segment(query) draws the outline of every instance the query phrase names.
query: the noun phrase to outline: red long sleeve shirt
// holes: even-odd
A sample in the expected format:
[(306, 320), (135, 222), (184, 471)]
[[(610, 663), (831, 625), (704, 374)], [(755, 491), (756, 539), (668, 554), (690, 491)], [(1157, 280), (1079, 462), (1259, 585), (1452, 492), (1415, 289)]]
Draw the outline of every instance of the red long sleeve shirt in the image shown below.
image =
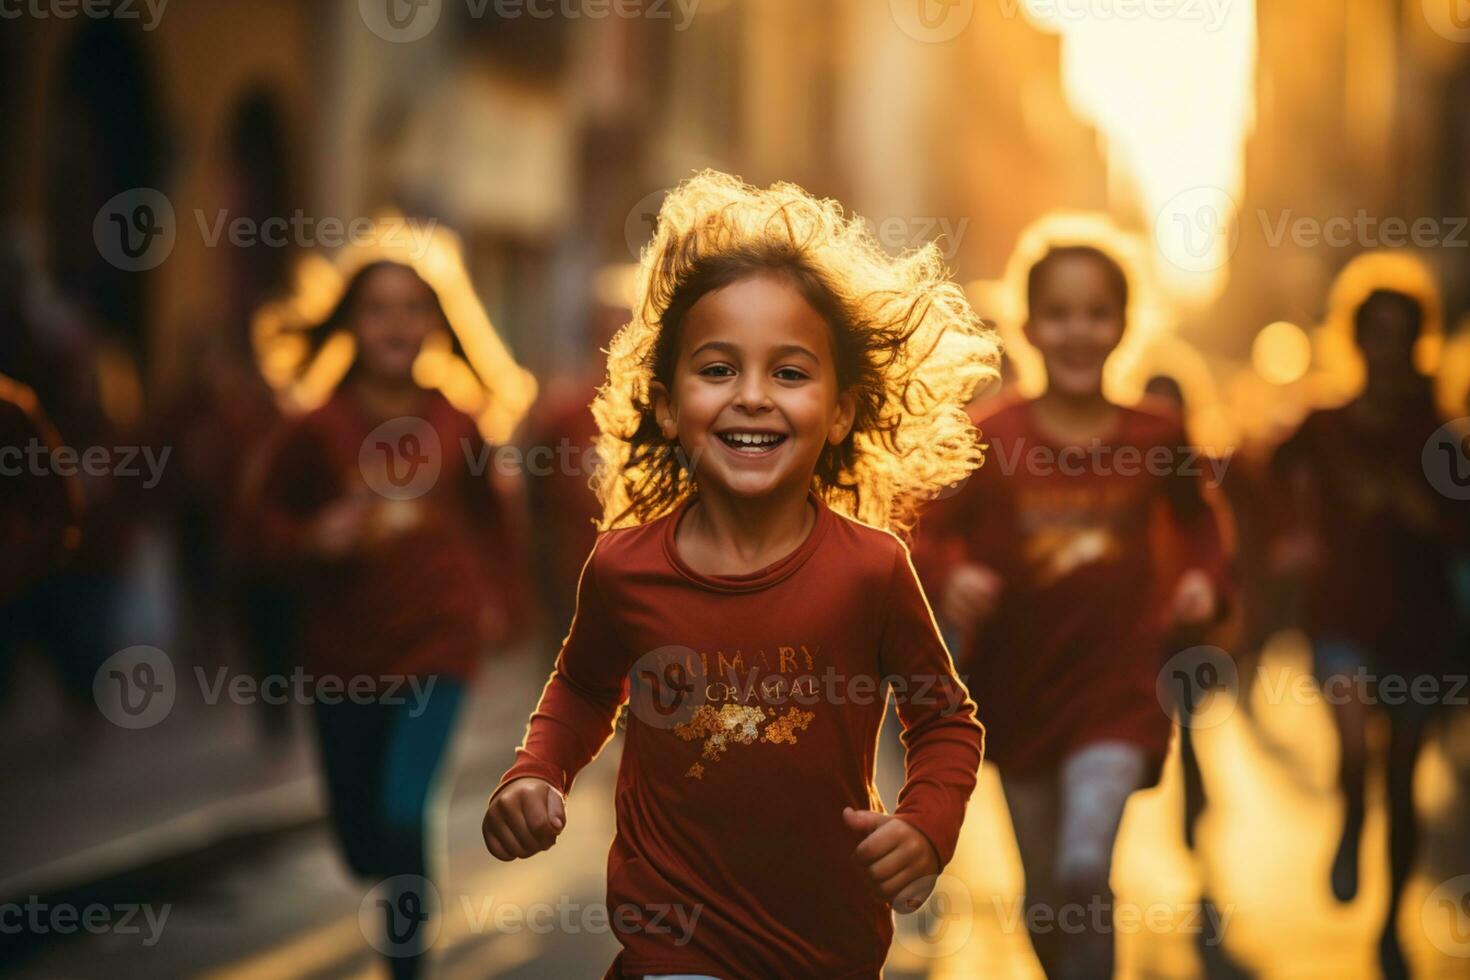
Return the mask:
[[(253, 543), (257, 560), (297, 576), (305, 602), (304, 657), (307, 673), (345, 678), (442, 675), (463, 679), (473, 675), (486, 645), (485, 612), (492, 607), (509, 619), (523, 606), (524, 582), (520, 550), (504, 503), (475, 463), (488, 458), (473, 421), (436, 391), (426, 390), (414, 414), (431, 428), (438, 449), (430, 452), (438, 474), (418, 496), (393, 501), (371, 490), (366, 462), (399, 467), (401, 459), (383, 464), (373, 445), (363, 448), (378, 421), (364, 414), (348, 381), (323, 406), (287, 424), (258, 489), (251, 496)], [(311, 558), (307, 540), (313, 522), (326, 506), (353, 495), (375, 502), (365, 541), (341, 562), (322, 562)]]
[(1157, 768), (1166, 752), (1172, 724), (1155, 691), (1164, 659), (1165, 611), (1158, 608), (1159, 585), (1150, 543), (1150, 523), (1161, 511), (1169, 516), (1184, 566), (1205, 570), (1225, 603), (1231, 594), (1228, 557), (1216, 512), (1203, 492), (1210, 461), (1192, 449), (1179, 422), (1132, 408), (1121, 408), (1114, 432), (1089, 446), (1062, 446), (1037, 428), (1031, 401), (1003, 402), (978, 422), (990, 447), (985, 463), (959, 492), (937, 503), (920, 523), (918, 551), (925, 582), (936, 595), (957, 563), (974, 560), (996, 571), (1004, 583), (996, 610), (984, 623), (973, 624), (958, 662), (976, 690), (989, 727), (991, 760), (1009, 773), (1035, 773), (1053, 767), (1078, 747), (1099, 740), (1121, 740), (1140, 746)]
[[(931, 841), (943, 866), (952, 855), (982, 757), (984, 732), (940, 638), (904, 547), (893, 535), (838, 516), (813, 496), (818, 518), (805, 544), (784, 559), (746, 576), (698, 574), (678, 557), (673, 530), (686, 507), (646, 525), (604, 533), (583, 570), (573, 622), (514, 764), (500, 782), (536, 776), (567, 792), (577, 774), (612, 736), (620, 707), (632, 697), (616, 793), (616, 835), (608, 861), (608, 910), (625, 949), (617, 967), (625, 973), (699, 973), (723, 977), (878, 977), (892, 936), (892, 913), (851, 855), (861, 837), (845, 828), (842, 808), (883, 809), (873, 782), (877, 739), (891, 689), (904, 729), (906, 777), (895, 812)], [(652, 921), (659, 907), (678, 907), (661, 924)]]

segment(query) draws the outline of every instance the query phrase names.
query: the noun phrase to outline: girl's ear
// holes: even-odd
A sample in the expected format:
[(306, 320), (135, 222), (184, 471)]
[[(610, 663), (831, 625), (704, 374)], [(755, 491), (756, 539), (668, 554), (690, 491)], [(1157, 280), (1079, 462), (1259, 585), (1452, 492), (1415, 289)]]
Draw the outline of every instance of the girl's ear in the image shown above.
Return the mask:
[(665, 439), (672, 440), (677, 437), (677, 416), (670, 393), (665, 385), (658, 381), (651, 381), (649, 387), (650, 400), (653, 408), (655, 419)]
[(855, 419), (856, 407), (856, 398), (852, 392), (848, 391), (839, 395), (836, 414), (829, 429), (828, 442), (834, 445), (840, 444), (850, 433)]

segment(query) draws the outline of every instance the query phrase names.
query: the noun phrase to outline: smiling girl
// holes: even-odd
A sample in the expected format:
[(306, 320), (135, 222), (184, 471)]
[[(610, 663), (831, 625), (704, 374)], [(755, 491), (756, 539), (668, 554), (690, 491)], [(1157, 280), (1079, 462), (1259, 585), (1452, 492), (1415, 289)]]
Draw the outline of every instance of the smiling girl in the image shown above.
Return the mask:
[[(675, 189), (661, 210), (657, 235), (645, 253), (634, 319), (612, 343), (608, 380), (594, 404), (605, 470), (598, 483), (607, 526), (584, 567), (572, 626), (513, 765), (490, 800), (483, 827), (487, 848), (500, 860), (528, 857), (551, 846), (568, 823), (565, 798), (576, 775), (612, 736), (620, 707), (631, 698), (615, 803), (617, 832), (608, 861), (608, 909), (624, 948), (609, 977), (664, 975), (878, 977), (892, 936), (892, 912), (918, 909), (953, 851), (982, 755), (983, 732), (936, 629), (902, 543), (890, 531), (912, 523), (911, 503), (964, 476), (981, 458), (962, 405), (995, 371), (996, 343), (943, 272), (933, 246), (894, 260), (880, 252), (860, 221), (788, 184), (758, 191), (729, 176), (705, 172)], [(876, 741), (890, 694), (904, 726), (907, 776), (894, 813), (886, 813), (873, 783)], [(684, 931), (657, 925), (654, 910), (672, 908)]]
[[(1042, 356), (1047, 388), (1033, 400), (1007, 399), (978, 422), (990, 448), (989, 463), (956, 494), (935, 505), (921, 530), (921, 564), (945, 620), (965, 637), (959, 663), (981, 701), (1023, 863), (1027, 906), (1046, 910), (1045, 923), (1111, 903), (1109, 877), (1114, 842), (1128, 795), (1156, 781), (1172, 725), (1156, 694), (1164, 635), (1173, 625), (1201, 628), (1217, 618), (1226, 569), (1219, 528), (1188, 463), (1195, 458), (1178, 421), (1114, 403), (1103, 392), (1104, 365), (1124, 335), (1129, 291), (1124, 269), (1109, 255), (1088, 245), (1052, 248), (1028, 273), (1026, 337)], [(1059, 936), (1055, 928), (1033, 932), (1033, 943), (1047, 977), (1109, 976), (1114, 958), (1111, 926)], [(1158, 610), (1149, 547), (1149, 523), (1158, 511), (1173, 518), (1187, 560), (1174, 582), (1163, 583), (1168, 609)]]
[(334, 309), (308, 336), (318, 346), (342, 330), (351, 335), (355, 354), (351, 368), (324, 404), (288, 424), (253, 496), (257, 545), (267, 569), (298, 587), (305, 615), (302, 643), (333, 827), (352, 871), (389, 889), (384, 932), (373, 941), (389, 958), (393, 977), (415, 977), (423, 969), (428, 929), (414, 925), (403, 938), (393, 909), (429, 906), (430, 840), (435, 815), (431, 800), (467, 684), (488, 647), (504, 640), (522, 588), (517, 510), (507, 489), (468, 464), (486, 450), (472, 418), (414, 380), (414, 364), (429, 337), (451, 327), (437, 292), (411, 267), (388, 260), (365, 264), (345, 284)]

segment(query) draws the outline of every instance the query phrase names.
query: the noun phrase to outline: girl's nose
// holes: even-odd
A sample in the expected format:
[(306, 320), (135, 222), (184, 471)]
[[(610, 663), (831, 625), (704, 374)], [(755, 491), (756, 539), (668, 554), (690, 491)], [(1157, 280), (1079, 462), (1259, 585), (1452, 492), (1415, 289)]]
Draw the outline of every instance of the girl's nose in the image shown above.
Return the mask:
[(741, 380), (736, 389), (734, 403), (736, 407), (749, 411), (760, 411), (772, 407), (768, 389), (764, 379), (756, 373), (747, 373)]

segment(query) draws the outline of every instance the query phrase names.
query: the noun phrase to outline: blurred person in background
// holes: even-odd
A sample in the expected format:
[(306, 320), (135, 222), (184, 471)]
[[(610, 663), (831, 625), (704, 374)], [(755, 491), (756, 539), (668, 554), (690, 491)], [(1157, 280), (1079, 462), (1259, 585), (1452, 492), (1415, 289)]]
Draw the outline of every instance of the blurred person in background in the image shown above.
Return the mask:
[[(1126, 274), (1114, 258), (1091, 246), (1054, 247), (1029, 271), (1025, 335), (1043, 356), (1048, 388), (1036, 400), (1001, 399), (978, 422), (989, 448), (985, 463), (959, 492), (934, 504), (919, 531), (920, 560), (939, 612), (963, 637), (959, 665), (987, 723), (989, 753), (1000, 772), (1023, 865), (1027, 910), (1048, 909), (1051, 923), (1069, 909), (1112, 908), (1110, 875), (1114, 843), (1128, 796), (1157, 782), (1172, 727), (1155, 694), (1165, 622), (1202, 629), (1217, 621), (1227, 592), (1227, 560), (1218, 523), (1197, 479), (1141, 466), (1151, 451), (1163, 451), (1177, 467), (1189, 445), (1178, 420), (1115, 404), (1103, 394), (1103, 367), (1125, 332), (1129, 290)], [(1113, 974), (1114, 942), (1111, 926), (1060, 936), (1054, 927), (1039, 929), (1030, 936), (1044, 972), (1052, 978), (1104, 977)], [(1162, 583), (1168, 609), (1155, 609), (1158, 573), (1149, 551), (1150, 520), (1161, 502), (1176, 521), (1185, 559), (1172, 582)]]
[(533, 554), (543, 613), (548, 623), (560, 625), (571, 620), (578, 578), (595, 541), (601, 507), (590, 484), (594, 470), (595, 446), (599, 432), (590, 406), (606, 376), (605, 350), (616, 332), (631, 318), (631, 310), (612, 296), (598, 296), (585, 333), (585, 358), (577, 370), (551, 381), (530, 414), (517, 441), (526, 461), (528, 501), (539, 544)]
[[(47, 433), (58, 440), (38, 460), (50, 479), (61, 480), (53, 450), (66, 447), (79, 457), (99, 447), (120, 467), (65, 466), (75, 474), (65, 477), (74, 526), (66, 561), (35, 580), (10, 603), (3, 642), (9, 645), (33, 643), (56, 672), (77, 733), (106, 730), (93, 698), (94, 674), (118, 643), (154, 639), (149, 633), (124, 627), (126, 575), (138, 541), (146, 468), (141, 461), (142, 395), (136, 366), (126, 346), (107, 336), (103, 327), (83, 309), (56, 294), (40, 264), (25, 246), (25, 235), (16, 233), (0, 249), (0, 372), (20, 384), (47, 411)], [(120, 472), (123, 459), (131, 461), (130, 474)]]
[[(1283, 571), (1301, 578), (1305, 598), (1301, 624), (1312, 644), (1315, 670), (1342, 741), (1338, 777), (1344, 803), (1344, 822), (1330, 873), (1331, 890), (1339, 902), (1351, 902), (1358, 893), (1360, 845), (1365, 821), (1369, 718), (1377, 716), (1388, 725), (1387, 772), (1391, 896), (1380, 937), (1380, 965), (1387, 978), (1409, 975), (1394, 924), (1417, 850), (1418, 835), (1413, 796), (1415, 763), (1448, 689), (1445, 675), (1454, 669), (1455, 604), (1449, 565), (1450, 549), (1466, 540), (1466, 506), (1440, 493), (1426, 480), (1422, 456), (1427, 440), (1441, 424), (1429, 379), (1415, 367), (1414, 351), (1427, 325), (1423, 299), (1388, 288), (1372, 290), (1351, 313), (1352, 334), (1366, 371), (1363, 392), (1342, 407), (1314, 411), (1278, 450), (1271, 465), (1289, 521), (1275, 550)], [(1415, 692), (1428, 680), (1440, 694), (1427, 698)]]
[(32, 390), (0, 374), (0, 549), (6, 558), (0, 565), (0, 704), (9, 690), (10, 668), (20, 624), (16, 622), (28, 593), (60, 568), (77, 545), (80, 494), (74, 478), (37, 470), (26, 463), (26, 450), (36, 442), (55, 449), (61, 443)]
[[(423, 920), (413, 920), (405, 938), (395, 910), (433, 911), (427, 889), (431, 794), (469, 681), (486, 649), (507, 641), (524, 605), (523, 544), (510, 489), (490, 483), (494, 471), (475, 473), (470, 461), (489, 458), (474, 421), (435, 390), (420, 387), (413, 378), (413, 364), (430, 333), (451, 328), (437, 294), (410, 266), (376, 261), (353, 274), (331, 314), (311, 334), (317, 344), (343, 329), (356, 341), (353, 365), (323, 406), (288, 424), (265, 471), (258, 498), (259, 537), (267, 560), (293, 570), (303, 606), (305, 670), (314, 680), (316, 726), (334, 828), (352, 871), (379, 881), (390, 880), (384, 925), (394, 977), (416, 976), (423, 964)], [(368, 699), (340, 695), (368, 677), (374, 692)], [(324, 683), (335, 680), (337, 696), (326, 694)]]
[[(197, 366), (159, 422), (159, 442), (174, 449), (175, 465), (168, 470), (164, 486), (178, 564), (178, 580), (187, 616), (188, 648), (198, 651), (200, 661), (216, 665), (231, 653), (239, 653), (259, 680), (285, 673), (292, 663), (294, 596), (270, 572), (247, 560), (250, 548), (241, 510), (249, 475), (263, 465), (271, 436), (282, 423), (272, 392), (255, 366), (244, 323), (209, 334), (189, 361)], [(261, 698), (255, 715), (264, 735), (278, 737), (287, 732), (288, 706)]]

